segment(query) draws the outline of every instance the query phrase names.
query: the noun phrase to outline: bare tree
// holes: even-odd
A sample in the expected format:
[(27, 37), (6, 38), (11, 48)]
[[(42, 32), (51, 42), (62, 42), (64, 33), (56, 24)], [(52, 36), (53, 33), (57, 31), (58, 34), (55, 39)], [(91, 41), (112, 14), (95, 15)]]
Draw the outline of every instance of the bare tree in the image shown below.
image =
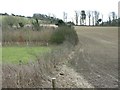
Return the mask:
[(111, 12), (112, 20), (114, 21), (116, 17), (116, 16), (115, 12)]
[(111, 16), (109, 14), (109, 22), (108, 20), (110, 26), (111, 24)]
[(79, 15), (77, 11), (75, 11), (75, 17), (76, 25), (78, 25), (78, 19)]
[(102, 27), (103, 25), (103, 14), (101, 14), (102, 16)]
[(89, 20), (89, 25), (90, 27), (91, 17), (91, 13), (92, 15), (91, 11), (88, 11), (87, 13)]
[(117, 23), (117, 16), (115, 12), (111, 12), (111, 16), (112, 20), (111, 25), (113, 26), (117, 25), (118, 21)]
[(92, 11), (92, 24), (94, 27), (94, 18), (95, 14), (94, 16), (94, 11)]
[(112, 26), (112, 23), (115, 19), (115, 12), (110, 12), (108, 16), (109, 20), (108, 22), (110, 26), (111, 24)]
[(100, 13), (98, 11), (94, 11), (95, 17), (95, 25), (99, 24), (98, 23), (98, 21)]
[(82, 10), (81, 13), (81, 21), (82, 25), (86, 25), (86, 14), (84, 10)]
[(64, 22), (67, 22), (67, 13), (65, 12), (63, 12), (63, 18)]

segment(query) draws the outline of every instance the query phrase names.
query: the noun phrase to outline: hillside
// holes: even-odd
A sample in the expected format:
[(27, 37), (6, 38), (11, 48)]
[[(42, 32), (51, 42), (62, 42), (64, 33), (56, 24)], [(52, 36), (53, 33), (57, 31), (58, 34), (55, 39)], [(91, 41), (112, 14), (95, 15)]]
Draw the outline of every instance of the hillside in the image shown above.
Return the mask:
[(9, 25), (10, 24), (13, 24), (13, 26), (16, 26), (20, 23), (24, 25), (28, 25), (29, 23), (29, 25), (36, 21), (37, 19), (38, 21), (38, 23), (41, 24), (56, 24), (59, 19), (55, 17), (48, 16), (43, 14), (38, 14), (40, 13), (36, 14), (32, 14), (34, 15), (32, 17), (28, 17), (19, 15), (13, 15), (15, 14), (10, 15), (6, 14), (0, 14), (0, 20), (4, 26), (5, 25), (7, 21)]

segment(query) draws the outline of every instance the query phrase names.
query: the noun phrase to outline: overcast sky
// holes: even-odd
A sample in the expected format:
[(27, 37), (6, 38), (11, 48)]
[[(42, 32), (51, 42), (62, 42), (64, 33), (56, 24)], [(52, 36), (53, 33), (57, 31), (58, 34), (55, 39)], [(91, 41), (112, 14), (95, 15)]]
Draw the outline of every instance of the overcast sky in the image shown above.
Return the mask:
[(64, 10), (67, 14), (68, 12), (68, 19), (70, 20), (74, 19), (75, 11), (75, 10), (79, 11), (84, 10), (92, 10), (92, 11), (96, 10), (100, 12), (104, 15), (104, 19), (107, 19), (107, 17), (109, 13), (110, 12), (115, 11), (117, 15), (118, 13), (118, 3), (120, 0), (1, 0), (0, 3), (1, 4), (0, 13), (5, 13), (5, 12), (9, 14), (13, 13), (19, 15), (32, 16), (34, 12), (35, 13), (47, 14), (51, 14), (53, 13), (57, 18), (61, 18), (62, 20), (63, 16), (63, 15)]

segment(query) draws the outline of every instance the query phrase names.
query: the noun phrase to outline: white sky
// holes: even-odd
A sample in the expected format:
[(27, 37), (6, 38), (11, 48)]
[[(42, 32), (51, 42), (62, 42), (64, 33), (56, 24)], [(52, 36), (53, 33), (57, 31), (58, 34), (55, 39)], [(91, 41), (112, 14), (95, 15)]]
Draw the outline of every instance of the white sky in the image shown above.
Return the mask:
[(49, 13), (53, 14), (51, 13), (55, 14), (56, 17), (59, 18), (63, 19), (63, 12), (66, 11), (64, 12), (68, 13), (68, 18), (70, 21), (73, 17), (74, 20), (75, 11), (74, 13), (75, 10), (79, 11), (84, 10), (96, 10), (100, 12), (104, 15), (104, 19), (107, 19), (107, 17), (109, 13), (110, 12), (115, 11), (117, 15), (118, 13), (118, 3), (120, 0), (1, 0), (0, 3), (1, 8), (0, 9), (0, 13), (5, 13), (5, 12), (9, 14), (13, 13), (19, 15), (32, 16), (34, 12), (35, 13), (47, 14), (48, 15)]

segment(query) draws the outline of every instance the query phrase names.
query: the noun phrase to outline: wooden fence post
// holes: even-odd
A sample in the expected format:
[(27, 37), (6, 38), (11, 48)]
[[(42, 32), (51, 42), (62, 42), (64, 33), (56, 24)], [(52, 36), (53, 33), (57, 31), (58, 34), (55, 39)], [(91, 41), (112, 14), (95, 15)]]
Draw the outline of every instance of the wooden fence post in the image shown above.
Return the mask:
[(52, 86), (53, 90), (55, 90), (55, 82), (56, 78), (52, 78)]
[(21, 77), (22, 73), (22, 60), (19, 60), (20, 69), (19, 74), (19, 80), (18, 78), (19, 82), (19, 87), (22, 87), (22, 75)]

